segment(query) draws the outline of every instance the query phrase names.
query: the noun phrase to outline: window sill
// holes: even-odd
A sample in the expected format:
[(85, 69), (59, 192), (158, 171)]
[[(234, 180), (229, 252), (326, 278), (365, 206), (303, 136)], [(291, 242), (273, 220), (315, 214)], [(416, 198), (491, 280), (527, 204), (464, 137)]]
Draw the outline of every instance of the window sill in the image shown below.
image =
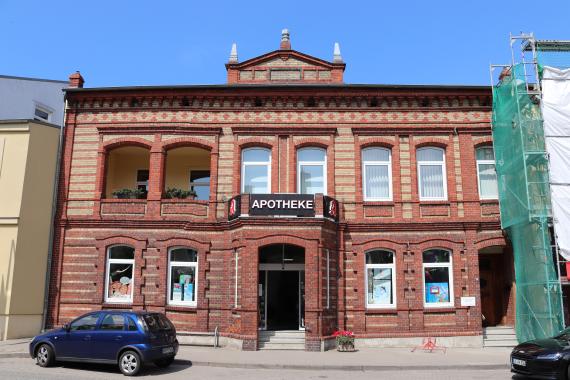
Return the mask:
[(102, 304), (102, 308), (109, 309), (130, 309), (134, 306), (132, 302), (111, 302), (107, 301)]
[(455, 307), (451, 305), (452, 306), (424, 306), (424, 310), (423, 308), (424, 313), (448, 313), (457, 311), (458, 307)]
[(196, 311), (197, 309), (197, 305), (174, 305), (170, 304), (172, 305), (167, 305), (165, 306), (165, 310), (170, 311)]
[(480, 203), (483, 204), (494, 204), (498, 205), (499, 204), (499, 200), (497, 199), (493, 199), (489, 198), (491, 199), (480, 199)]
[(420, 199), (419, 201), (420, 205), (449, 205), (452, 203), (448, 200), (422, 200)]
[(396, 203), (392, 200), (363, 200), (363, 204), (366, 205), (377, 205), (390, 206), (394, 206), (395, 204)]
[(391, 308), (388, 307), (384, 308), (372, 308), (368, 307), (365, 311), (365, 314), (374, 314), (393, 315), (397, 315), (398, 311), (395, 307)]

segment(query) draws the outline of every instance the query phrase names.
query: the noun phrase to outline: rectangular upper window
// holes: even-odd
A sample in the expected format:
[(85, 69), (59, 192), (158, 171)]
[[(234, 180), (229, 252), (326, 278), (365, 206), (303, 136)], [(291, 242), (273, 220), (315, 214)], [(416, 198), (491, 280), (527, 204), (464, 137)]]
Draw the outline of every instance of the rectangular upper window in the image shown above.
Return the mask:
[(51, 118), (51, 112), (45, 108), (40, 106), (36, 105), (34, 113), (34, 119), (38, 120), (43, 121), (49, 122)]
[(419, 195), (420, 200), (447, 200), (447, 182), (445, 166), (445, 150), (435, 147), (426, 147), (417, 150), (417, 159)]
[(480, 199), (497, 199), (498, 195), (497, 176), (495, 168), (495, 162), (493, 148), (489, 146), (487, 147), (481, 147), (476, 150), (477, 169), (478, 187)]

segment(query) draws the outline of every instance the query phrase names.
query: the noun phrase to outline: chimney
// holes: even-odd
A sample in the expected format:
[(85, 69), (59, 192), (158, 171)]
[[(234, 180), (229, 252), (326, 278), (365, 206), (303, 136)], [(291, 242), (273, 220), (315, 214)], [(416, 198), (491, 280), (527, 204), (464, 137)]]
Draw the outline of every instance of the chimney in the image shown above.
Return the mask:
[(69, 78), (69, 88), (83, 88), (84, 80), (79, 71), (76, 71), (76, 72), (70, 75)]
[(283, 29), (282, 32), (280, 46), (280, 50), (291, 50), (290, 34), (289, 33), (288, 29)]

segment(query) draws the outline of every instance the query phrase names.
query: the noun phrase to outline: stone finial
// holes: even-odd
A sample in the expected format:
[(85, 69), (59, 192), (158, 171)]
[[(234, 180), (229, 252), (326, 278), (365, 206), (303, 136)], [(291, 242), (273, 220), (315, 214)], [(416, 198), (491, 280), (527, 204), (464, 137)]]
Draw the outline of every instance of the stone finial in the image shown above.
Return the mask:
[(69, 88), (83, 88), (84, 80), (79, 71), (76, 71), (76, 72), (70, 75), (69, 78)]
[(280, 49), (283, 50), (291, 50), (290, 34), (288, 30), (289, 29), (283, 29), (282, 32), (281, 36)]
[(230, 54), (228, 63), (238, 63), (237, 44), (235, 43), (232, 44), (232, 45)]
[(334, 46), (333, 59), (333, 63), (343, 63), (343, 59), (341, 55), (340, 48), (340, 46), (338, 42), (335, 42)]

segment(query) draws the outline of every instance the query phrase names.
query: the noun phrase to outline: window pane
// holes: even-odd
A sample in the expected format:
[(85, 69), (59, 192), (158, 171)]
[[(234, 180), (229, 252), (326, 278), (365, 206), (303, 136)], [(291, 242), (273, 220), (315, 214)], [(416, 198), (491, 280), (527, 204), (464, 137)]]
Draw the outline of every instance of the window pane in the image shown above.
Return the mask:
[(244, 167), (244, 192), (252, 194), (259, 193), (269, 193), (268, 182), (269, 175), (268, 174), (269, 170), (268, 166), (264, 165), (258, 166), (248, 166), (250, 165)]
[(107, 314), (103, 319), (102, 324), (101, 322), (100, 329), (103, 330), (123, 330), (124, 328), (124, 318), (122, 315), (114, 314)]
[(479, 173), (480, 193), (480, 197), (497, 198), (498, 196), (497, 177), (494, 164), (479, 164)]
[(390, 152), (388, 149), (378, 148), (367, 148), (362, 151), (362, 160), (365, 161), (389, 161), (390, 157)]
[(420, 165), (420, 196), (424, 198), (444, 198), (443, 170), (443, 167), (440, 165)]
[(302, 165), (300, 168), (300, 189), (302, 194), (309, 194), (324, 193), (324, 169), (322, 165)]
[(192, 170), (190, 176), (190, 188), (196, 192), (196, 200), (208, 200), (210, 193), (210, 171), (198, 170)]
[(367, 272), (368, 290), (368, 294), (367, 296), (369, 305), (389, 305), (393, 304), (392, 283), (392, 269), (388, 268), (368, 268)]
[(365, 165), (365, 177), (366, 181), (365, 186), (365, 193), (367, 198), (389, 198), (389, 173), (387, 165)]
[(47, 121), (49, 120), (49, 113), (41, 109), (37, 108), (35, 110), (35, 116), (40, 119)]
[(128, 331), (137, 331), (138, 329), (135, 322), (132, 318), (128, 317), (127, 316), (128, 326)]
[(393, 262), (393, 253), (389, 251), (379, 250), (374, 250), (376, 251), (371, 251), (366, 253), (366, 264), (392, 264)]
[(476, 154), (477, 160), (494, 160), (494, 155), (493, 148), (491, 147), (481, 147), (483, 148), (479, 148), (476, 150)]
[(422, 148), (417, 150), (417, 160), (420, 161), (439, 161), (443, 162), (443, 153), (444, 153), (443, 149), (437, 148)]
[(436, 249), (432, 249), (424, 252), (423, 253), (423, 262), (426, 263), (449, 263), (450, 261), (450, 252), (445, 250)]
[(194, 249), (182, 248), (179, 248), (171, 250), (171, 261), (188, 262), (197, 262), (197, 251), (193, 250)]
[(112, 259), (134, 259), (134, 248), (127, 246), (114, 246), (109, 249), (109, 258)]
[(71, 331), (93, 330), (96, 328), (96, 324), (100, 314), (96, 313), (97, 314), (91, 314), (77, 320), (71, 323), (70, 328)]
[(424, 268), (425, 282), (425, 303), (449, 303), (450, 300), (449, 268), (444, 267), (444, 268)]
[(133, 264), (125, 264), (111, 263), (109, 266), (109, 279), (108, 298), (129, 301), (131, 299)]
[(298, 151), (298, 161), (324, 162), (325, 160), (325, 155), (326, 153), (324, 149), (318, 148), (303, 148)]
[(170, 286), (170, 301), (175, 302), (192, 302), (196, 300), (195, 293), (196, 295), (195, 282), (195, 266), (175, 266), (171, 267)]
[(263, 149), (256, 148), (252, 149), (247, 149), (243, 151), (243, 162), (259, 162), (268, 163), (270, 160), (270, 151), (266, 149)]

